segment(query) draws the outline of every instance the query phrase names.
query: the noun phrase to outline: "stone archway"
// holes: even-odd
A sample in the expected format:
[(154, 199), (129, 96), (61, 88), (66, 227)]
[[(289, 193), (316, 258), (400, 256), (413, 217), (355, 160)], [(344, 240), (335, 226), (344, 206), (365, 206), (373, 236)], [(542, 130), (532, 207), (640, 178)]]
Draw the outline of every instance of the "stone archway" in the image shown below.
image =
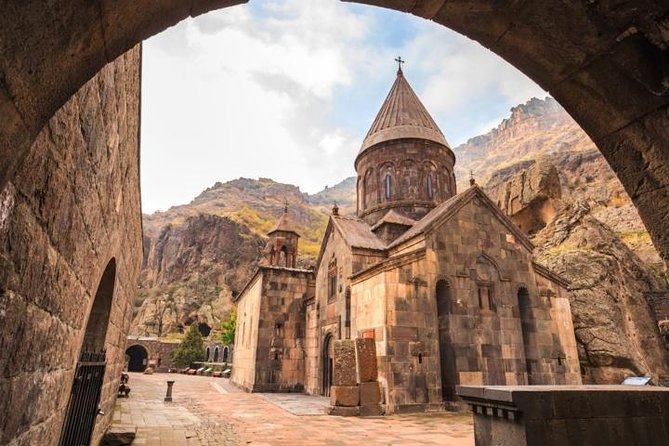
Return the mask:
[(330, 396), (330, 387), (332, 386), (334, 362), (334, 352), (333, 354), (334, 346), (333, 337), (331, 333), (328, 333), (324, 338), (322, 348), (322, 379), (321, 394), (324, 396)]
[[(610, 163), (635, 204), (663, 259), (669, 259), (669, 168), (669, 85), (668, 38), (666, 32), (669, 4), (658, 0), (640, 0), (627, 6), (600, 2), (563, 2), (559, 0), (536, 2), (497, 2), (481, 0), (428, 1), (424, 0), (362, 0), (358, 2), (410, 13), (450, 28), (477, 41), (521, 70), (557, 99), (590, 136)], [(81, 86), (106, 64), (145, 39), (189, 17), (245, 2), (238, 0), (196, 0), (188, 2), (153, 1), (139, 9), (130, 1), (92, 3), (84, 0), (73, 0), (56, 5), (35, 1), (26, 5), (10, 0), (4, 0), (0, 22), (0, 39), (3, 58), (0, 62), (0, 106), (4, 115), (0, 127), (0, 191), (20, 164), (42, 126)]]
[(126, 349), (125, 353), (128, 358), (128, 372), (144, 372), (148, 365), (149, 355), (147, 350), (143, 345), (135, 344)]

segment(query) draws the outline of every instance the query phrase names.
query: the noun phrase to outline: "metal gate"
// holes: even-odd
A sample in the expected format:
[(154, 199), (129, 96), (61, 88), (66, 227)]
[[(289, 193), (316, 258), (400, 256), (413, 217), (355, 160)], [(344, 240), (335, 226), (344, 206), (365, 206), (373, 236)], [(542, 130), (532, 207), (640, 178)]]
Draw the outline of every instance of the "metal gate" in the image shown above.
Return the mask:
[(98, 406), (103, 383), (106, 364), (106, 352), (83, 352), (77, 365), (74, 379), (60, 441), (60, 446), (89, 446), (98, 413)]

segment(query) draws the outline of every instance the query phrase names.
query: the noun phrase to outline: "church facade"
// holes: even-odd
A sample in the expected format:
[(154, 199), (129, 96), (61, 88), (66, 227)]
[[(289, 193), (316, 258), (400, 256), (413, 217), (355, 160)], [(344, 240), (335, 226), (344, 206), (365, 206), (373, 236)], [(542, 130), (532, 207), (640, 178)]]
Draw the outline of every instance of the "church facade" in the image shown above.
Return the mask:
[(355, 163), (357, 175), (357, 217), (342, 216), (335, 205), (324, 235), (315, 271), (295, 269), (299, 228), (292, 226), (287, 208), (269, 237), (265, 266), (261, 266), (237, 299), (238, 317), (232, 381), (250, 391), (301, 391), (328, 396), (333, 382), (333, 345), (338, 339), (374, 339), (378, 383), (386, 413), (435, 409), (457, 399), (454, 386), (469, 384), (509, 385), (520, 384), (581, 384), (580, 372), (566, 282), (532, 259), (533, 244), (474, 183), (458, 195), (453, 169), (456, 159), (443, 134), (411, 88), (400, 67), (397, 78), (363, 142)]

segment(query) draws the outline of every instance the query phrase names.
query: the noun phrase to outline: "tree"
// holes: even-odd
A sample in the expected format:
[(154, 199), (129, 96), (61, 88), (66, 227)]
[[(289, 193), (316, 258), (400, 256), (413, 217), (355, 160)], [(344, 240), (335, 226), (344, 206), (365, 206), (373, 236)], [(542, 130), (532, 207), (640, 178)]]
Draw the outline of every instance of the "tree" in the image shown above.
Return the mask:
[(190, 326), (180, 345), (172, 352), (171, 357), (174, 364), (179, 367), (185, 367), (194, 362), (203, 360), (205, 356), (205, 351), (203, 339), (197, 328), (197, 324), (193, 322)]
[(236, 326), (237, 318), (237, 313), (235, 308), (233, 307), (230, 311), (225, 319), (221, 321), (221, 329), (220, 340), (223, 345), (233, 345), (234, 343)]

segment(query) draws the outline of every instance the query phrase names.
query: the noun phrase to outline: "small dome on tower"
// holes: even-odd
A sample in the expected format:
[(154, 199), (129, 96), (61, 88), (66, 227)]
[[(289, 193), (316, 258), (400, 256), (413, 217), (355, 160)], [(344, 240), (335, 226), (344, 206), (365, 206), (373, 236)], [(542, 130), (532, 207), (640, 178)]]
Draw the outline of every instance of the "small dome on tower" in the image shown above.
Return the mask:
[(283, 213), (272, 230), (268, 232), (269, 239), (265, 248), (266, 262), (272, 266), (278, 266), (292, 268), (296, 268), (296, 261), (298, 250), (299, 235), (291, 218), (288, 212), (288, 204), (286, 203)]

